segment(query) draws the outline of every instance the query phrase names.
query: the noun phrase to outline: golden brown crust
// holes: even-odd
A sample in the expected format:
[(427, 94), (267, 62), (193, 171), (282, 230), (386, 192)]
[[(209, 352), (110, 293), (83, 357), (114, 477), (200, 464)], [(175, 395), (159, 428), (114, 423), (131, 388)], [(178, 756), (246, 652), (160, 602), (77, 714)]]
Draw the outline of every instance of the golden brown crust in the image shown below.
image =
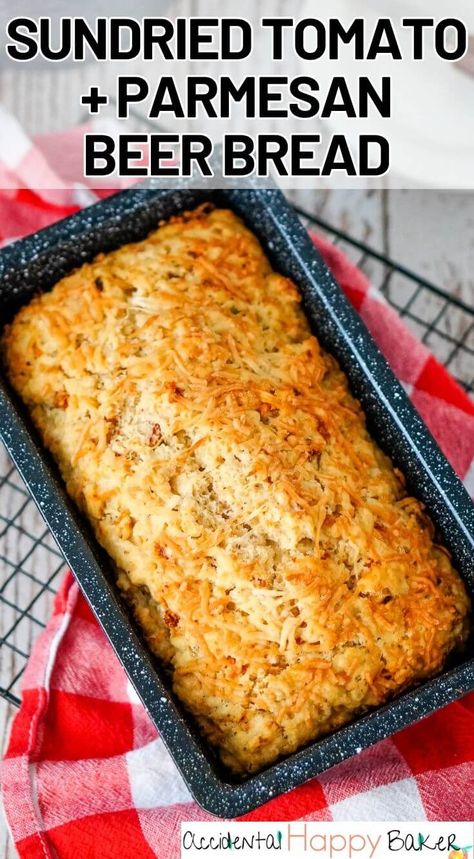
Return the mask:
[(161, 226), (145, 241), (119, 249), (83, 266), (20, 311), (2, 340), (10, 379), (28, 406), (44, 440), (58, 460), (69, 492), (90, 518), (98, 538), (116, 564), (120, 587), (132, 604), (152, 650), (170, 666), (175, 691), (195, 716), (223, 759), (235, 772), (253, 772), (440, 669), (448, 652), (465, 638), (469, 599), (445, 549), (434, 545), (432, 527), (419, 502), (406, 495), (402, 478), (368, 434), (360, 406), (350, 394), (344, 374), (309, 332), (295, 285), (272, 270), (255, 238), (231, 212), (202, 208)]

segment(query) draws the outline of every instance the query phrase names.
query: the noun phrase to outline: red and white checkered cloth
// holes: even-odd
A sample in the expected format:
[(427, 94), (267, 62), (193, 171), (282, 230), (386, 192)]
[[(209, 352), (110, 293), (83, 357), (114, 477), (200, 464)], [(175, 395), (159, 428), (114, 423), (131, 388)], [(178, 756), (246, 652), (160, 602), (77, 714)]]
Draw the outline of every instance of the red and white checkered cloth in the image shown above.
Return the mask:
[[(15, 720), (3, 767), (3, 796), (6, 816), (21, 857), (90, 857), (132, 859), (174, 859), (179, 856), (179, 828), (182, 821), (211, 819), (192, 799), (71, 575), (67, 574), (57, 598), (54, 614), (35, 646), (24, 677), (22, 706)], [(474, 816), (474, 695), (471, 695), (336, 767), (319, 777), (245, 816), (246, 820), (471, 820)], [(457, 472), (474, 493), (474, 406), (442, 367), (408, 331), (358, 270), (335, 248), (317, 237), (315, 242), (351, 301), (355, 305)], [(7, 148), (9, 177), (16, 172), (25, 190), (0, 194), (0, 240), (4, 242), (47, 224), (77, 208), (77, 192), (40, 193), (35, 186), (35, 171), (44, 169), (45, 152), (50, 165), (55, 142), (51, 138), (28, 147), (23, 139), (16, 158), (12, 140)]]

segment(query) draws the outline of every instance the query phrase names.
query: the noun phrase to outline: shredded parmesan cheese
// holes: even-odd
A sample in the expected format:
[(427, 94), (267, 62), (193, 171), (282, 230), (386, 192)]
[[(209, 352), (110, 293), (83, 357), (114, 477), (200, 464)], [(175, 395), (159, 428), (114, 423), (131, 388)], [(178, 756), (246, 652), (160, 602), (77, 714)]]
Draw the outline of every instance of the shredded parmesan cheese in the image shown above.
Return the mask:
[(467, 628), (468, 598), (447, 551), (433, 542), (433, 528), (418, 501), (407, 496), (403, 479), (367, 432), (361, 407), (351, 395), (344, 374), (311, 334), (294, 284), (273, 271), (256, 239), (231, 212), (203, 207), (160, 226), (148, 239), (102, 256), (78, 269), (20, 311), (2, 340), (10, 380), (26, 403), (45, 442), (58, 461), (70, 494), (90, 519), (98, 539), (116, 565), (118, 586), (132, 605), (149, 644), (170, 670), (174, 689), (231, 769), (242, 774), (257, 770), (440, 669), (449, 651), (463, 642)]

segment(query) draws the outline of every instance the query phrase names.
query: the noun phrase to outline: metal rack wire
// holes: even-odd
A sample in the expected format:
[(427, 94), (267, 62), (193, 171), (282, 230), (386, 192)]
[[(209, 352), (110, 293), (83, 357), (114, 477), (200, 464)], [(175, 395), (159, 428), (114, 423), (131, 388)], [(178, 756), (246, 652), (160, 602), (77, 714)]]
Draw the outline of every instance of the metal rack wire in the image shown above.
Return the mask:
[[(45, 625), (64, 566), (61, 555), (15, 469), (4, 452), (0, 449), (0, 696), (15, 705), (19, 705), (19, 686), (33, 640)], [(469, 394), (474, 393), (474, 308), (449, 295), (423, 278), (301, 208), (295, 208), (306, 226), (318, 230), (338, 246), (361, 268), (408, 325), (445, 365)]]

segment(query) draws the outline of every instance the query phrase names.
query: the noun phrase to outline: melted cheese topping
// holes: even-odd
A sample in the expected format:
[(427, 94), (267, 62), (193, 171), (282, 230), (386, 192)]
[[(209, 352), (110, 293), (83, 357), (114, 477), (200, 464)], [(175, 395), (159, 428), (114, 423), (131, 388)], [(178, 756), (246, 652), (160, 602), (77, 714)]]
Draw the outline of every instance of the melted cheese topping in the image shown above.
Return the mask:
[(257, 770), (440, 669), (448, 652), (465, 638), (468, 598), (446, 550), (433, 542), (433, 528), (420, 503), (406, 494), (403, 478), (369, 436), (359, 403), (351, 396), (344, 374), (311, 334), (294, 284), (272, 270), (257, 240), (231, 212), (203, 207), (160, 226), (148, 239), (99, 257), (77, 270), (21, 310), (3, 339), (9, 378), (26, 403), (45, 442), (58, 461), (70, 494), (90, 519), (98, 539), (115, 563), (119, 587), (132, 605), (151, 648), (170, 669), (174, 689), (229, 767), (240, 774)]

